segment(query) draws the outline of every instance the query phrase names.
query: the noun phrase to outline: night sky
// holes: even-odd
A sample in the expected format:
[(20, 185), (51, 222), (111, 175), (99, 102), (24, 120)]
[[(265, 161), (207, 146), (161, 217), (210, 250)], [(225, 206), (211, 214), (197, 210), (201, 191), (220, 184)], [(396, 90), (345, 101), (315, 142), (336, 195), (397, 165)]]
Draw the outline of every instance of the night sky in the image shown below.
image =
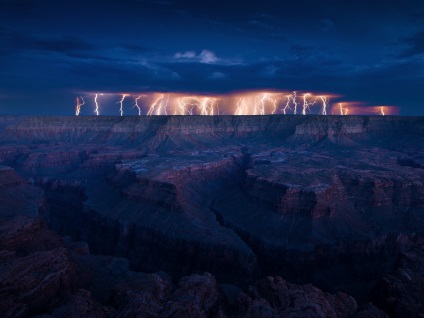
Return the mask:
[(424, 0), (382, 1), (363, 0), (349, 1), (234, 1), (124, 0), (116, 1), (0, 0), (0, 114), (34, 114), (73, 115), (76, 95), (99, 92), (108, 93), (135, 93), (156, 91), (212, 94), (254, 89), (269, 89), (326, 92), (341, 95), (346, 101), (359, 101), (369, 105), (393, 105), (399, 107), (401, 115), (424, 115)]

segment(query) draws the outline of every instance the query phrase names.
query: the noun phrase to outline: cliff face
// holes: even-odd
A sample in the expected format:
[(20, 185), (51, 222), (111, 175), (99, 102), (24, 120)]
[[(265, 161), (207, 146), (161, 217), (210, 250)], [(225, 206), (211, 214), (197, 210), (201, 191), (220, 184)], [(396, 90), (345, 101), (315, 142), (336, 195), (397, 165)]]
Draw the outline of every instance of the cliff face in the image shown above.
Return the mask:
[(342, 290), (351, 293), (362, 302), (368, 300), (372, 288), (381, 275), (391, 273), (400, 254), (414, 246), (424, 231), (424, 117), (314, 116), (239, 116), (75, 117), (0, 117), (0, 178), (4, 187), (25, 195), (31, 199), (15, 200), (0, 191), (0, 198), (5, 216), (21, 210), (34, 215), (42, 211), (42, 217), (54, 231), (88, 243), (91, 252), (128, 258), (131, 269), (153, 272), (163, 270), (178, 278), (198, 271), (210, 271), (219, 281), (247, 285), (266, 275), (282, 275), (290, 281), (300, 284), (311, 282), (330, 291)]
[[(3, 118), (2, 125), (1, 139), (13, 141), (51, 141), (99, 142), (115, 144), (122, 143), (133, 144), (174, 136), (172, 135), (190, 136), (195, 139), (197, 135), (216, 136), (224, 137), (233, 136), (241, 137), (253, 134), (269, 134), (280, 137), (294, 136), (298, 138), (307, 136), (311, 138), (335, 140), (344, 136), (356, 136), (369, 134), (388, 135), (394, 134), (398, 131), (411, 134), (422, 134), (423, 119), (418, 117), (374, 116), (296, 116), (292, 115), (274, 116), (219, 116), (215, 117), (203, 116), (170, 116), (132, 117), (17, 117)], [(209, 142), (210, 138), (205, 137), (203, 143)]]

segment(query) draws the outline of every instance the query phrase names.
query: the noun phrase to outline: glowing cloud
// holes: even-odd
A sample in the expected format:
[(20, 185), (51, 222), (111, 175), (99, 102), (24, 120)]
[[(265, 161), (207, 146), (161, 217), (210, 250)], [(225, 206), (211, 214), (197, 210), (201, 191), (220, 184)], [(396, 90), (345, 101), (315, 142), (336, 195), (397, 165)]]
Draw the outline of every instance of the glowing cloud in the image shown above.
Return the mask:
[[(361, 103), (340, 101), (339, 96), (334, 95), (308, 92), (260, 91), (244, 91), (218, 95), (205, 95), (158, 92), (138, 94), (121, 94), (118, 102), (120, 115), (124, 116), (124, 102), (127, 97), (134, 100), (131, 108), (136, 108), (138, 117), (143, 113), (148, 116), (157, 115), (246, 115), (267, 115), (271, 114), (296, 115), (307, 115), (311, 114), (320, 115), (383, 115), (381, 116), (396, 114), (398, 109), (392, 106), (365, 106)], [(76, 97), (75, 116), (81, 115), (81, 107), (86, 104), (87, 98), (94, 97), (95, 114), (100, 115), (99, 99), (99, 92), (86, 95)], [(330, 105), (330, 99), (336, 99), (336, 103)]]
[(84, 97), (76, 97), (76, 104), (75, 115), (78, 116), (79, 116), (81, 109), (81, 108), (85, 103), (84, 99), (82, 98)]

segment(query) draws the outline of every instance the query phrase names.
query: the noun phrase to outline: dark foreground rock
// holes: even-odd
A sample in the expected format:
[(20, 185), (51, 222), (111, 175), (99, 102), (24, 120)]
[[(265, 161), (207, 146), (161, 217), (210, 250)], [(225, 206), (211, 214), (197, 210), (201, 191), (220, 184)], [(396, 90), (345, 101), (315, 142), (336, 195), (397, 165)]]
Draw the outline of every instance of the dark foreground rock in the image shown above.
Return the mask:
[[(419, 250), (424, 230), (424, 119), (419, 117), (327, 116), (277, 116), (165, 117), (10, 117), (0, 117), (0, 245), (2, 259), (2, 306), (9, 315), (91, 316), (111, 315), (172, 316), (196, 315), (217, 316), (339, 316), (384, 317), (384, 313), (369, 303), (373, 302), (391, 315), (419, 315), (422, 310), (420, 306), (422, 262)], [(49, 291), (43, 296), (35, 285), (45, 286)]]
[[(368, 312), (380, 312), (374, 307), (358, 312), (355, 299), (344, 293), (326, 293), (311, 285), (290, 284), (279, 276), (263, 278), (245, 290), (233, 285), (219, 284), (214, 276), (208, 273), (185, 276), (175, 283), (171, 277), (163, 272), (148, 274), (129, 270), (128, 259), (109, 256), (91, 255), (89, 247), (85, 242), (72, 242), (69, 237), (62, 239), (55, 233), (45, 227), (44, 222), (38, 217), (25, 216), (16, 210), (15, 215), (2, 219), (0, 231), (0, 311), (3, 317), (67, 318), (72, 317), (351, 317), (356, 314), (366, 317)], [(29, 198), (20, 196), (21, 201)]]
[[(87, 245), (82, 242), (68, 242), (58, 239), (55, 233), (45, 229), (41, 220), (17, 217), (14, 223), (12, 218), (2, 241), (9, 250), (0, 250), (0, 309), (3, 317), (30, 317), (35, 316), (39, 318), (66, 317), (351, 317), (356, 313), (362, 317), (374, 317), (367, 314), (380, 313), (383, 318), (384, 314), (372, 306), (357, 312), (357, 304), (354, 298), (344, 293), (326, 293), (311, 285), (299, 285), (289, 283), (279, 276), (267, 277), (257, 282), (244, 291), (235, 285), (220, 285), (210, 273), (195, 274), (181, 278), (176, 285), (166, 273), (147, 274), (129, 271), (128, 259), (90, 255)], [(40, 245), (24, 238), (33, 237), (36, 242), (35, 234), (51, 240), (42, 240), (50, 244)], [(17, 245), (16, 237), (23, 238)]]
[(379, 281), (374, 291), (374, 301), (393, 317), (424, 317), (424, 240), (422, 240), (412, 249), (402, 254), (397, 265), (396, 271), (392, 274), (383, 276)]

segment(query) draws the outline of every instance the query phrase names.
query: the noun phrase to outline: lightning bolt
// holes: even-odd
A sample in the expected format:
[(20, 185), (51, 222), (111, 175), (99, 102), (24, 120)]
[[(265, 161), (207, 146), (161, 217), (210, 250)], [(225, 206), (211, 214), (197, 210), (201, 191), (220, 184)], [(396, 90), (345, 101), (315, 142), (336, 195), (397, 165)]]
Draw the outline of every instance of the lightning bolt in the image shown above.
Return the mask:
[(304, 103), (303, 104), (302, 115), (306, 115), (310, 111), (310, 107), (314, 105), (315, 104), (317, 99), (315, 98), (316, 99), (312, 102), (308, 102), (308, 97), (312, 95), (309, 93), (307, 93), (303, 95), (303, 99)]
[(76, 97), (76, 104), (75, 115), (78, 116), (79, 116), (81, 108), (85, 103), (84, 99), (82, 98), (84, 97)]
[(259, 111), (260, 115), (265, 115), (265, 102), (267, 99), (269, 94), (268, 93), (264, 93), (266, 94), (263, 94), (261, 100), (259, 104)]
[(220, 99), (217, 98), (216, 101), (216, 105), (217, 115), (220, 115), (220, 111), (218, 102), (219, 102)]
[(167, 96), (165, 104), (163, 108), (164, 110), (165, 115), (169, 115), (167, 114), (167, 110), (169, 99), (169, 94), (167, 94)]
[(322, 110), (321, 114), (323, 115), (327, 115), (327, 110), (326, 112), (327, 104), (327, 98), (324, 96), (320, 96), (320, 98), (322, 101)]
[(275, 114), (277, 110), (278, 102), (278, 98), (274, 98), (270, 96), (269, 98), (268, 96), (268, 99), (271, 103), (273, 106), (272, 114)]
[(207, 115), (214, 115), (215, 103), (217, 103), (217, 98), (210, 98), (206, 97), (205, 99), (204, 97), (204, 104), (206, 104), (208, 112), (207, 111)]
[(200, 103), (201, 115), (214, 115), (215, 104), (217, 103), (218, 99), (213, 97), (205, 97), (201, 98), (195, 98), (196, 102)]
[[(99, 106), (97, 101), (98, 97), (98, 94), (95, 94), (94, 103), (95, 101), (95, 108), (94, 112), (95, 112), (98, 117), (99, 115)], [(99, 95), (104, 95), (102, 94), (101, 94)]]
[(342, 104), (343, 103), (339, 103), (340, 115), (347, 115), (348, 113), (348, 108), (344, 108)]
[(156, 115), (162, 115), (162, 108), (166, 116), (167, 114), (167, 109), (166, 109), (168, 105), (169, 98), (169, 94), (168, 94), (166, 99), (163, 94), (162, 97), (156, 105), (157, 106), (158, 104), (157, 112), (156, 110)]
[(136, 107), (138, 110), (138, 114), (140, 117), (141, 113), (141, 110), (138, 104), (138, 100), (143, 96), (138, 96), (138, 97), (134, 99), (134, 106), (132, 107)]
[(289, 95), (290, 100), (291, 99), (294, 106), (293, 110), (293, 114), (296, 115), (297, 113), (297, 105), (298, 105), (296, 100), (297, 96), (297, 92), (295, 90), (292, 95)]
[(246, 103), (245, 98), (241, 97), (239, 97), (236, 104), (237, 108), (236, 107), (235, 115), (246, 115), (247, 112), (246, 107)]
[(183, 102), (182, 98), (178, 98), (177, 100), (179, 111), (180, 109), (180, 115), (184, 115), (185, 113), (185, 104)]
[(204, 97), (202, 101), (201, 102), (201, 115), (208, 115), (208, 103), (209, 99), (207, 96), (205, 99)]
[(164, 95), (162, 95), (162, 97), (159, 101), (157, 105), (158, 106), (156, 111), (156, 115), (161, 115), (161, 112), (164, 99)]
[(154, 101), (151, 105), (147, 114), (149, 116), (151, 116), (153, 114), (156, 107), (160, 101), (164, 98), (164, 94), (161, 95), (161, 96)]
[(192, 101), (190, 103), (190, 98), (187, 98), (188, 100), (189, 101), (187, 105), (191, 106), (191, 108), (189, 109), (187, 109), (187, 111), (189, 115), (193, 115), (193, 110), (195, 106), (198, 106), (199, 108), (200, 101), (196, 98), (192, 97)]
[(120, 104), (120, 110), (119, 108), (120, 114), (120, 116), (123, 116), (123, 102), (127, 96), (130, 96), (127, 94), (122, 94), (122, 97), (120, 101), (116, 103), (119, 104)]
[(215, 113), (215, 108), (217, 113), (219, 116), (219, 105), (218, 103), (219, 99), (217, 98), (210, 98), (209, 115), (214, 115)]
[(292, 108), (290, 106), (291, 102), (293, 105), (293, 114), (297, 115), (297, 92), (293, 90), (293, 94), (290, 94), (286, 96), (287, 100), (286, 104), (282, 110), (283, 112), (283, 114), (287, 114), (288, 110), (292, 110)]
[(287, 98), (287, 100), (286, 104), (282, 110), (283, 114), (287, 114), (287, 111), (290, 110), (291, 110), (290, 103), (290, 95), (288, 95)]
[(203, 104), (200, 98), (196, 96), (184, 96), (186, 97), (179, 98), (178, 101), (178, 105), (180, 109), (180, 113), (183, 114), (188, 113), (189, 115), (193, 115), (193, 110), (196, 106), (201, 109), (202, 109), (202, 104)]
[[(125, 100), (129, 95), (133, 103), (131, 108), (137, 108), (139, 117), (141, 116), (143, 105), (139, 103), (140, 98), (145, 97), (152, 102), (146, 113), (148, 115), (168, 115), (168, 113), (175, 115), (207, 115), (211, 116), (229, 113), (229, 109), (236, 115), (256, 115), (275, 114), (279, 113), (286, 114), (300, 114), (305, 115), (315, 113), (322, 115), (327, 115), (329, 110), (334, 114), (346, 115), (348, 114), (379, 114), (383, 116), (397, 112), (397, 108), (393, 106), (382, 106), (356, 107), (353, 102), (347, 103), (343, 102), (335, 103), (330, 105), (329, 100), (332, 95), (315, 95), (312, 93), (299, 93), (296, 91), (289, 93), (273, 91), (269, 92), (254, 91), (242, 93), (236, 95), (230, 94), (226, 96), (202, 95), (183, 95), (176, 93), (149, 93), (136, 96), (129, 94), (120, 94), (120, 99), (116, 104), (120, 105), (119, 111), (121, 116), (124, 116), (124, 106)], [(86, 103), (85, 99), (81, 96), (77, 96), (75, 100), (75, 115), (80, 116), (82, 107)], [(94, 97), (94, 102), (95, 106), (94, 113), (98, 116), (100, 115), (99, 98), (101, 93), (89, 94), (89, 98)]]

